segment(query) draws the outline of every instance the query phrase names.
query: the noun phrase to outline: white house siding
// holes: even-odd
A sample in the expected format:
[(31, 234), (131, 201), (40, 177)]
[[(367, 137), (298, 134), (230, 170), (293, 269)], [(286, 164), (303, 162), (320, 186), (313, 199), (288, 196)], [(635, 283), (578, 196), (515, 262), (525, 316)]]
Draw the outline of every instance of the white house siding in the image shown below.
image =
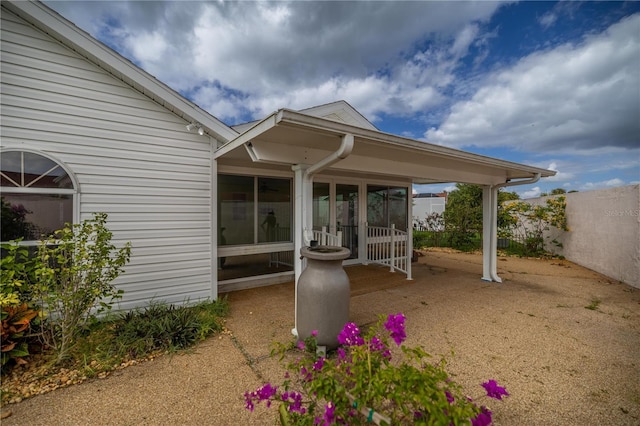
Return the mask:
[(443, 214), (446, 206), (446, 197), (415, 197), (412, 199), (413, 205), (412, 213), (414, 226), (420, 229), (420, 227), (424, 225), (426, 217), (434, 213), (438, 213)]
[(76, 177), (79, 184), (79, 220), (90, 218), (94, 212), (108, 212), (108, 224), (118, 247), (131, 240), (132, 256), (125, 273), (115, 282), (125, 293), (120, 305), (121, 310), (143, 306), (151, 300), (179, 303), (216, 296), (212, 286), (212, 206), (211, 145), (208, 137), (187, 132), (184, 121), (3, 8), (2, 12), (1, 79), (1, 144), (3, 148), (21, 148), (42, 152), (62, 162)]

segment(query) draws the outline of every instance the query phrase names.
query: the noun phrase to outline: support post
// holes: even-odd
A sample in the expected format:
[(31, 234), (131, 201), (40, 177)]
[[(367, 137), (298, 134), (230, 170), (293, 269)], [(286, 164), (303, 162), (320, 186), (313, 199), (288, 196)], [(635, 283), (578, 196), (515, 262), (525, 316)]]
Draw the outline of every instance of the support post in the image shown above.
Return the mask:
[[(301, 164), (292, 166), (294, 173), (294, 223), (293, 227), (294, 231), (293, 239), (294, 245), (293, 261), (294, 265), (295, 284), (295, 300), (294, 317), (297, 321), (297, 286), (303, 267), (303, 261), (300, 255), (300, 251), (304, 244), (305, 233), (307, 225), (306, 217), (307, 211), (307, 204), (311, 203), (309, 196), (309, 184), (304, 181), (311, 180), (306, 178), (306, 172), (308, 165)], [(292, 333), (297, 336), (297, 324), (293, 328)]]
[(395, 272), (395, 258), (396, 252), (395, 254), (396, 249), (395, 244), (395, 224), (392, 224), (390, 230), (390, 272)]
[(493, 186), (483, 186), (483, 273), (482, 280), (488, 281), (503, 282), (497, 275), (497, 210), (498, 188)]

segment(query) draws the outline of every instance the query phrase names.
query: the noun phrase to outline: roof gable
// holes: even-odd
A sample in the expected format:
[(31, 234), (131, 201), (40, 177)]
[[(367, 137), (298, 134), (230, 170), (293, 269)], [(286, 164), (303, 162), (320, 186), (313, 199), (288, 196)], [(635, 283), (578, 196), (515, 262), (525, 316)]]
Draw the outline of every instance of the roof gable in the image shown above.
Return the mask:
[(342, 100), (301, 110), (298, 111), (307, 115), (313, 116), (343, 123), (371, 130), (378, 130), (373, 124), (347, 102)]

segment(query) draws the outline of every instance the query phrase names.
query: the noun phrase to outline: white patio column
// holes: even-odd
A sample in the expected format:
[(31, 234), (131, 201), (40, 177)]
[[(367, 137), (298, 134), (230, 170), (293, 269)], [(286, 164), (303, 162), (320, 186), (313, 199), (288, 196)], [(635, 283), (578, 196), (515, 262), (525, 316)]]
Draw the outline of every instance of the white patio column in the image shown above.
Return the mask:
[(493, 186), (483, 186), (483, 273), (482, 280), (488, 281), (503, 282), (497, 275), (497, 210), (498, 188)]
[[(305, 238), (305, 230), (311, 229), (312, 207), (312, 181), (306, 172), (310, 165), (304, 164), (293, 165), (294, 177), (294, 216), (293, 227), (294, 249), (293, 258), (294, 262), (295, 288), (295, 296), (294, 321), (297, 321), (297, 286), (303, 267), (303, 261), (300, 256), (300, 251), (302, 247), (306, 245)], [(292, 333), (297, 336), (297, 324), (293, 328)]]
[(300, 258), (300, 249), (306, 244), (305, 237), (305, 231), (310, 230), (312, 226), (311, 223), (312, 205), (312, 182), (305, 172), (309, 166), (305, 164), (293, 165), (294, 177), (294, 236), (294, 262), (295, 282), (297, 283), (298, 279), (302, 272), (302, 261)]
[(413, 245), (413, 187), (411, 183), (408, 188), (407, 197), (407, 209), (408, 213), (407, 232), (407, 280), (412, 280), (412, 273)]

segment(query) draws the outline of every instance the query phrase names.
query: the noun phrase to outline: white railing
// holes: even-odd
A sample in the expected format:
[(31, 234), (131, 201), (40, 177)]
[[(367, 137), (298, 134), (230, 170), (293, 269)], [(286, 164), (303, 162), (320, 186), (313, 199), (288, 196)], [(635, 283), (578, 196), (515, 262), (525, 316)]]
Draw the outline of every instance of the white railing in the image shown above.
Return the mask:
[(318, 241), (318, 245), (329, 246), (333, 246), (342, 247), (342, 231), (338, 231), (335, 235), (328, 232), (326, 226), (323, 226), (321, 230), (313, 230), (313, 240)]
[(411, 279), (411, 247), (408, 233), (395, 229), (395, 225), (390, 226), (392, 228), (372, 226), (367, 226), (367, 235), (366, 248), (367, 262), (382, 264), (389, 266), (391, 272), (399, 271), (403, 272), (407, 275), (407, 279)]

